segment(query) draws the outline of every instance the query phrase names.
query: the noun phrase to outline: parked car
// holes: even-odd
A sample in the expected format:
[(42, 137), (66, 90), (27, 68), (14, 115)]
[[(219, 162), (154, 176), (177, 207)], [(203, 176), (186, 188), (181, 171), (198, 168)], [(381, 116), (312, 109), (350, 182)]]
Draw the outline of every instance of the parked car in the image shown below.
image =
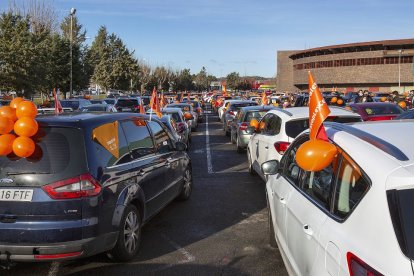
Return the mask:
[(198, 122), (202, 122), (203, 120), (204, 111), (203, 110), (199, 101), (195, 100), (189, 100), (191, 101), (186, 100), (188, 101), (183, 101), (183, 103), (187, 103), (192, 105), (194, 109), (198, 116)]
[(140, 106), (140, 102), (138, 98), (118, 98), (114, 106), (118, 112), (139, 112)]
[(187, 120), (190, 127), (192, 131), (196, 131), (196, 130), (198, 126), (198, 115), (193, 108), (194, 107), (190, 104), (184, 103), (172, 103), (174, 104), (169, 104), (165, 107), (170, 108), (180, 108), (183, 112), (184, 114), (187, 113), (191, 114), (193, 117), (193, 119), (191, 119)]
[(230, 135), (232, 143), (237, 145), (237, 151), (242, 152), (245, 150), (250, 139), (252, 134), (247, 133), (247, 129), (250, 125), (250, 121), (253, 119), (260, 121), (265, 114), (270, 110), (275, 109), (277, 107), (269, 106), (259, 106), (250, 106), (242, 107), (235, 118), (232, 122), (230, 129), (231, 135)]
[(191, 161), (186, 152), (186, 145), (180, 142), (174, 142), (166, 127), (156, 119), (149, 120), (148, 116), (130, 113), (119, 113), (95, 115), (85, 113), (37, 118), (40, 129), (33, 138), (36, 144), (35, 154), (27, 158), (18, 158), (13, 155), (0, 157), (0, 214), (0, 250), (7, 253), (7, 261), (47, 261), (80, 258), (108, 251), (112, 257), (121, 261), (131, 260), (137, 252), (140, 244), (142, 225), (161, 210), (175, 198), (185, 200), (190, 197), (192, 186)]
[[(346, 99), (339, 95), (325, 93), (324, 92), (323, 97), (328, 105), (338, 106), (343, 107), (346, 105), (347, 99)], [(297, 107), (308, 106), (309, 99), (309, 95), (307, 94), (305, 95), (299, 95), (297, 96), (293, 105), (293, 106)], [(331, 100), (336, 97), (336, 101)], [(340, 100), (339, 102), (338, 104), (338, 100)]]
[(238, 100), (236, 101), (230, 101), (228, 105), (224, 111), (223, 118), (223, 129), (225, 133), (226, 136), (230, 136), (230, 132), (231, 132), (230, 126), (232, 122), (237, 115), (239, 111), (242, 107), (251, 106), (255, 106), (259, 105), (256, 102), (244, 100)]
[[(109, 104), (111, 103), (107, 103), (105, 100), (95, 99), (90, 99), (89, 102), (90, 100), (91, 104)], [(114, 100), (114, 103), (112, 105), (116, 102)]]
[(90, 101), (82, 98), (77, 98), (79, 99), (72, 99), (62, 100), (60, 101), (62, 108), (72, 108), (73, 111), (77, 111), (81, 108), (87, 105), (90, 105), (91, 103)]
[(108, 104), (115, 105), (117, 100), (116, 98), (106, 98), (102, 100), (104, 101)]
[(104, 104), (92, 104), (90, 105), (85, 106), (81, 108), (80, 107), (80, 112), (118, 112), (116, 108), (112, 105)]
[(177, 131), (179, 134), (185, 136), (183, 141), (188, 147), (191, 141), (191, 122), (187, 121), (184, 117), (184, 115), (181, 109), (179, 108), (163, 108), (161, 111), (163, 115), (168, 115), (172, 117), (176, 123), (177, 125)]
[(182, 133), (178, 132), (178, 128), (177, 124), (171, 115), (163, 115), (161, 119), (160, 120), (167, 128), (170, 132), (174, 139), (174, 141), (179, 141), (187, 145), (187, 150), (188, 150), (190, 145), (188, 139), (187, 140), (184, 133)]
[(364, 103), (354, 103), (349, 105), (350, 109), (360, 115), (363, 121), (373, 121), (386, 120), (390, 120), (394, 118), (400, 114), (404, 112), (404, 111), (401, 107), (394, 103), (386, 102), (368, 102)]
[[(253, 134), (248, 144), (247, 153), (249, 167), (249, 171), (252, 175), (257, 173), (265, 180), (266, 180), (261, 171), (261, 164), (271, 159), (280, 160), (287, 148), (297, 136), (303, 131), (309, 128), (309, 107), (293, 107), (288, 109), (282, 109), (278, 108), (270, 111), (263, 117), (259, 123), (260, 128), (254, 132), (251, 127), (247, 129), (247, 133)], [(360, 122), (362, 118), (357, 114), (339, 107), (330, 107), (331, 112), (326, 121), (332, 121), (341, 123)]]
[(309, 172), (302, 170), (296, 162), (296, 153), (299, 147), (310, 138), (308, 132), (297, 137), (280, 161), (272, 160), (262, 164), (263, 173), (268, 176), (266, 191), (269, 208), (270, 236), (270, 243), (278, 246), (289, 274), (294, 275), (412, 275), (413, 244), (411, 240), (414, 235), (412, 208), (414, 203), (413, 197), (414, 167), (414, 152), (411, 141), (414, 134), (414, 122), (395, 121), (391, 122), (384, 122), (360, 123), (349, 125), (327, 124), (327, 134), (330, 140), (338, 149), (338, 153), (330, 165), (321, 171)]

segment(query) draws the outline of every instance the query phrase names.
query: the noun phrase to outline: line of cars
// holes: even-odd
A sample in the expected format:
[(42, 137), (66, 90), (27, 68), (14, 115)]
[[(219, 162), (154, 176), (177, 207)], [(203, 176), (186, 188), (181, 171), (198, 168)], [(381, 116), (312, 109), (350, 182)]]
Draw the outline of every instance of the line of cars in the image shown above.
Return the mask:
[[(414, 134), (414, 124), (412, 120), (401, 120), (414, 118), (413, 110), (405, 111), (395, 103), (374, 102), (350, 104), (347, 109), (336, 106), (330, 106), (331, 112), (325, 123), (328, 139), (338, 148), (338, 153), (330, 165), (320, 171), (310, 172), (302, 170), (296, 162), (296, 153), (299, 147), (309, 139), (309, 107), (295, 107), (284, 109), (268, 106), (256, 106), (242, 107), (230, 124), (230, 139), (237, 147), (238, 152), (246, 152), (250, 173), (259, 175), (266, 183), (266, 194), (269, 216), (269, 239), (271, 245), (279, 248), (289, 274), (294, 275), (413, 275), (412, 265), (414, 259), (412, 238), (414, 231), (411, 207), (414, 195), (414, 152), (409, 141)], [(374, 121), (367, 124), (363, 121)]]

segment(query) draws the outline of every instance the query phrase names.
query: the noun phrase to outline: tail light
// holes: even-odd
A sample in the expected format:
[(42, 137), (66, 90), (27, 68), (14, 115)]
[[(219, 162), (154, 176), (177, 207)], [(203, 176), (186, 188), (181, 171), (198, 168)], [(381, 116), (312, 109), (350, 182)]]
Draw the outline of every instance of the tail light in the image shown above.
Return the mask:
[(230, 110), (229, 112), (228, 110), (228, 114), (232, 116), (236, 116), (235, 115), (234, 111)]
[(184, 122), (181, 122), (177, 123), (177, 128), (179, 133), (181, 133), (185, 130), (186, 124)]
[(57, 254), (39, 255), (34, 255), (34, 259), (39, 260), (48, 260), (61, 259), (68, 258), (77, 257), (81, 255), (82, 255), (83, 251), (79, 251), (81, 252), (76, 252)]
[(276, 150), (279, 154), (283, 155), (289, 146), (291, 144), (288, 142), (276, 142), (274, 145), (274, 146)]
[(350, 252), (348, 252), (347, 255), (348, 266), (349, 270), (350, 276), (378, 276), (383, 275), (368, 265), (366, 263)]
[(227, 122), (227, 126), (230, 126), (231, 125), (233, 121), (232, 120), (228, 120)]
[(239, 130), (242, 131), (246, 131), (248, 127), (248, 124), (245, 122), (241, 123), (241, 125), (239, 126)]
[(84, 174), (79, 176), (63, 180), (43, 186), (42, 188), (51, 198), (56, 199), (69, 199), (85, 197), (90, 197), (95, 196), (100, 193), (101, 187), (99, 183), (89, 174)]
[(135, 110), (139, 110), (140, 109), (140, 105), (135, 105), (134, 108)]

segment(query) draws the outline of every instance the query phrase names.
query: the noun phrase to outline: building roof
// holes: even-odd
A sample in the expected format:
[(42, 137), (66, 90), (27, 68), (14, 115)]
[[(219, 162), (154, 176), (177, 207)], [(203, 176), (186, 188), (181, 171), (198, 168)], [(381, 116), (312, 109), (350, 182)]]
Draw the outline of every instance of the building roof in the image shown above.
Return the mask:
[(399, 40), (386, 40), (380, 41), (362, 42), (345, 44), (335, 45), (320, 47), (299, 51), (289, 56), (293, 60), (297, 59), (311, 56), (315, 56), (333, 54), (339, 53), (358, 52), (366, 51), (389, 50), (410, 49), (414, 49), (414, 39), (401, 39)]

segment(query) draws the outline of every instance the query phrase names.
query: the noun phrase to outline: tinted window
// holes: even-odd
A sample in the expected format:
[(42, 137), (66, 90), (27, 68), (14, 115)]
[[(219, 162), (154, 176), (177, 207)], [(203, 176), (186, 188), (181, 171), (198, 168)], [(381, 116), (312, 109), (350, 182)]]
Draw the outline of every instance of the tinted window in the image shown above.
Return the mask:
[(106, 106), (104, 105), (99, 105), (95, 106), (85, 106), (80, 109), (83, 112), (93, 112), (106, 111)]
[(119, 107), (133, 107), (139, 105), (138, 100), (136, 99), (118, 99), (117, 103), (115, 104)]
[(250, 106), (257, 106), (257, 103), (253, 102), (249, 102), (247, 103), (241, 103), (233, 104), (230, 106), (230, 110), (234, 110), (232, 111), (238, 110), (243, 107)]
[(122, 122), (122, 125), (133, 159), (141, 158), (142, 157), (154, 153), (154, 148), (152, 139), (150, 134), (146, 125), (146, 121), (137, 119), (134, 120)]
[(113, 104), (111, 105), (115, 104), (116, 100), (114, 99), (105, 99), (104, 101), (108, 104)]
[(400, 115), (396, 117), (395, 116), (395, 120), (402, 119), (414, 119), (414, 111), (407, 111), (405, 112)]
[(166, 112), (162, 112), (162, 114), (169, 115), (177, 122), (181, 122), (183, 121), (180, 115), (178, 114), (180, 113), (172, 112), (173, 113)]
[(366, 114), (369, 115), (377, 115), (396, 114), (400, 114), (404, 111), (402, 109), (397, 106), (393, 105), (387, 105), (385, 106), (377, 106), (367, 107), (363, 109)]
[(302, 170), (300, 168), (297, 164), (296, 161), (296, 154), (297, 150), (302, 143), (306, 141), (305, 139), (301, 139), (300, 141), (296, 139), (296, 144), (292, 145), (285, 154), (281, 161), (282, 162), (283, 172), (284, 176), (297, 186), (301, 185), (300, 184), (300, 177), (299, 179)]
[(246, 114), (244, 121), (246, 122), (250, 122), (253, 118), (258, 120), (259, 122), (263, 116), (268, 112), (266, 111), (251, 111), (247, 113)]
[(281, 118), (276, 115), (271, 114), (273, 115), (268, 114), (270, 115), (266, 123), (265, 128), (265, 133), (268, 135), (276, 135), (280, 132), (281, 122)]
[[(8, 175), (12, 175), (28, 173), (47, 174), (47, 181), (51, 182), (75, 176), (85, 172), (87, 170), (85, 149), (83, 135), (82, 131), (74, 128), (61, 128), (41, 127), (33, 139), (36, 144), (36, 148), (34, 154), (27, 158), (19, 158), (13, 154), (0, 157), (0, 177), (8, 177)], [(46, 183), (39, 183), (40, 186)], [(37, 183), (33, 181), (31, 184)], [(24, 185), (26, 183), (20, 183)]]
[(168, 134), (167, 133), (161, 126), (158, 122), (152, 121), (147, 123), (149, 125), (154, 137), (155, 141), (155, 147), (157, 151), (157, 152), (164, 153), (171, 151), (173, 149), (171, 141)]
[(354, 209), (354, 207), (358, 204), (369, 188), (369, 184), (363, 176), (358, 166), (354, 162), (347, 154), (343, 153), (343, 158), (339, 170), (337, 185), (335, 196), (334, 213), (337, 217), (344, 218)]

